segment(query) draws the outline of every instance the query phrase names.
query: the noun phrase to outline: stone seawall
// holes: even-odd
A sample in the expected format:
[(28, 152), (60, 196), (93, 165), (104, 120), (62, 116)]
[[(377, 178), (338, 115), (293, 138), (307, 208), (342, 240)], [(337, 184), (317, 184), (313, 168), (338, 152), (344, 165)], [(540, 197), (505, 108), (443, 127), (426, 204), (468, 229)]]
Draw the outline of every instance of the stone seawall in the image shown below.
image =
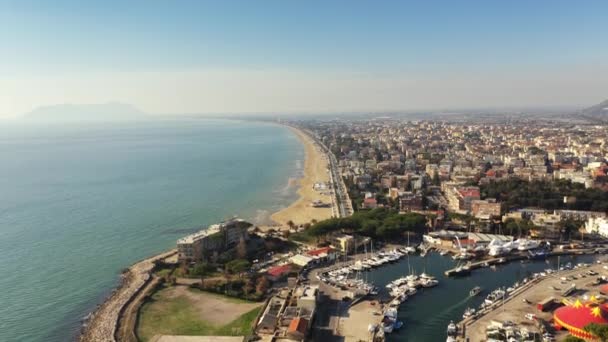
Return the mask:
[(176, 254), (176, 250), (172, 250), (133, 264), (123, 275), (122, 283), (92, 315), (87, 325), (84, 329), (79, 340), (82, 342), (116, 342), (115, 335), (120, 317), (124, 309), (131, 301), (147, 283), (151, 277), (150, 273), (153, 269), (156, 261), (172, 256)]

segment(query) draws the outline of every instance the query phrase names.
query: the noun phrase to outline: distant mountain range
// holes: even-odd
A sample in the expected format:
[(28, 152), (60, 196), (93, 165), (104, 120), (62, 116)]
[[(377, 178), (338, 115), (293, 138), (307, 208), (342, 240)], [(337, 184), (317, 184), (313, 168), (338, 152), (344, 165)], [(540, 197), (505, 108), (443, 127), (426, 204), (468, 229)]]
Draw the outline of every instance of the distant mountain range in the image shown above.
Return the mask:
[(148, 115), (130, 104), (120, 103), (105, 103), (101, 104), (63, 104), (39, 107), (28, 113), (23, 116), (25, 119), (32, 120), (57, 121), (107, 121), (130, 120), (146, 118)]
[(594, 120), (604, 121), (608, 121), (608, 99), (598, 104), (581, 110), (578, 114), (583, 117), (589, 120), (596, 121)]

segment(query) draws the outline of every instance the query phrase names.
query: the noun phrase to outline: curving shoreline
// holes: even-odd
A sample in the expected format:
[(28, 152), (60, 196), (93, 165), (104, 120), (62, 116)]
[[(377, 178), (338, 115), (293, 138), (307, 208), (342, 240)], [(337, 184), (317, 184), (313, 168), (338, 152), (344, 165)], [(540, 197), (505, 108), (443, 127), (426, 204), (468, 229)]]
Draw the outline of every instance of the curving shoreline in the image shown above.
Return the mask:
[[(125, 310), (137, 296), (148, 287), (152, 278), (151, 273), (156, 262), (174, 255), (178, 252), (174, 249), (148, 258), (131, 265), (121, 276), (121, 282), (107, 299), (92, 312), (78, 339), (82, 342), (116, 342), (120, 323), (123, 318), (129, 315)], [(303, 177), (297, 181), (299, 198), (289, 206), (272, 214), (270, 219), (285, 227), (290, 220), (297, 224), (307, 223), (314, 219), (321, 220), (332, 216), (332, 208), (314, 208), (309, 204), (316, 199), (331, 203), (331, 196), (322, 194), (312, 188), (315, 182), (329, 182), (328, 163), (325, 155), (310, 137), (298, 129), (290, 126), (285, 126), (294, 133), (305, 149), (304, 172)]]
[(304, 147), (305, 151), (304, 172), (302, 178), (298, 180), (298, 192), (299, 198), (289, 206), (276, 212), (271, 215), (271, 220), (282, 226), (287, 226), (289, 221), (299, 224), (309, 223), (312, 219), (321, 220), (332, 217), (332, 209), (328, 207), (320, 208), (311, 207), (311, 203), (316, 200), (320, 200), (326, 203), (332, 203), (332, 196), (313, 189), (315, 182), (329, 182), (330, 178), (328, 170), (328, 163), (327, 156), (321, 151), (319, 146), (306, 134), (297, 128), (290, 126), (285, 126), (293, 132)]

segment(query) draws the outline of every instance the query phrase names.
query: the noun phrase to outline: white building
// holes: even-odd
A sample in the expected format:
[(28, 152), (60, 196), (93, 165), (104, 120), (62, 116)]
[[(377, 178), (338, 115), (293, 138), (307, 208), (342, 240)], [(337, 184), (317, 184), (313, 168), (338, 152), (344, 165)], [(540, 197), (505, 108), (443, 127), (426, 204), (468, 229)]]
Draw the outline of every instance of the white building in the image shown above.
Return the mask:
[(606, 218), (598, 217), (596, 218), (589, 218), (585, 224), (585, 229), (587, 233), (594, 233), (604, 237), (608, 237), (608, 221)]

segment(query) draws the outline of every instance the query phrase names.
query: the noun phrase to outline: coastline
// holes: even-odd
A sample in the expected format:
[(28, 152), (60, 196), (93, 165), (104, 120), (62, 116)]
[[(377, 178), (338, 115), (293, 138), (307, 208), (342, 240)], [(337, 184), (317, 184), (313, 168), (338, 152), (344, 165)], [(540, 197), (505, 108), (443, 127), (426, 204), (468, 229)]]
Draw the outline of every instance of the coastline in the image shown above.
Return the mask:
[(323, 193), (312, 188), (316, 182), (329, 182), (330, 178), (328, 170), (328, 164), (327, 157), (310, 137), (300, 130), (291, 126), (285, 126), (293, 132), (304, 147), (305, 151), (304, 169), (303, 177), (297, 180), (299, 198), (287, 207), (280, 210), (274, 213), (270, 216), (271, 220), (282, 227), (288, 226), (287, 222), (292, 221), (295, 225), (309, 223), (314, 219), (319, 221), (332, 217), (332, 207), (316, 208), (312, 207), (311, 203), (316, 200), (320, 200), (324, 203), (332, 203), (332, 197), (329, 192)]
[(90, 317), (83, 328), (78, 340), (84, 342), (111, 341), (116, 341), (115, 335), (124, 309), (131, 301), (149, 282), (152, 278), (150, 274), (155, 265), (156, 261), (174, 256), (177, 252), (176, 248), (138, 262), (129, 267), (126, 272), (121, 275), (121, 282), (108, 298), (95, 310), (91, 313)]
[[(170, 257), (176, 254), (176, 250), (172, 249), (150, 257), (132, 265), (121, 276), (121, 281), (109, 297), (91, 313), (78, 339), (82, 342), (111, 341), (116, 341), (116, 335), (122, 320), (129, 320), (125, 318), (130, 314), (124, 312), (134, 299), (148, 287), (152, 278), (151, 273), (156, 261)], [(288, 226), (287, 222), (292, 221), (295, 225), (309, 223), (314, 219), (321, 220), (332, 217), (332, 208), (315, 208), (311, 206), (312, 201), (320, 200), (326, 203), (332, 203), (332, 197), (328, 192), (324, 194), (313, 189), (313, 185), (317, 182), (330, 182), (327, 156), (321, 151), (319, 146), (307, 135), (299, 129), (289, 126), (285, 126), (293, 132), (304, 147), (305, 155), (303, 175), (297, 182), (299, 198), (287, 207), (273, 213), (270, 217), (273, 222), (282, 227)], [(262, 226), (261, 229), (269, 229), (275, 226)]]

